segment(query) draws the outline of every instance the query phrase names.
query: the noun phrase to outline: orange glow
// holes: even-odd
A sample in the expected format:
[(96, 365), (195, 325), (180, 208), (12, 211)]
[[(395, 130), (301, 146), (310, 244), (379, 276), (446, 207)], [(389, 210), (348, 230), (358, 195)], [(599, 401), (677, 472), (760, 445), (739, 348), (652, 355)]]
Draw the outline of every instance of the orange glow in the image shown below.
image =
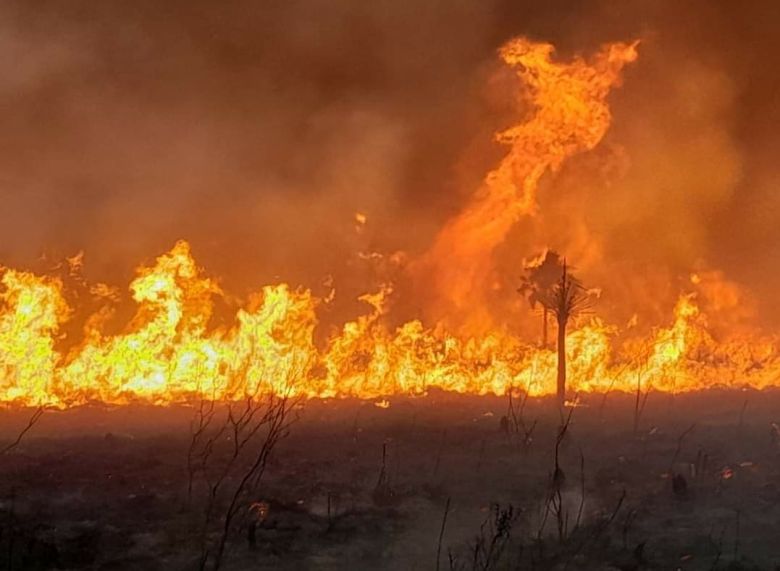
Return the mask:
[[(487, 174), (482, 185), (462, 212), (447, 223), (420, 264), (426, 279), (432, 279), (440, 299), (437, 317), (471, 307), (485, 308), (484, 297), (492, 272), (492, 253), (505, 239), (512, 226), (523, 216), (532, 214), (536, 206), (536, 192), (540, 179), (546, 172), (557, 170), (566, 159), (579, 152), (590, 150), (598, 144), (608, 129), (611, 118), (606, 98), (612, 88), (619, 83), (623, 67), (637, 58), (636, 44), (610, 43), (588, 61), (578, 57), (566, 63), (552, 61), (554, 46), (544, 43), (534, 43), (522, 37), (504, 44), (498, 54), (515, 73), (527, 88), (520, 93), (519, 104), (528, 108), (528, 116), (523, 122), (497, 134), (497, 141), (509, 147), (509, 151), (496, 168)], [(471, 311), (466, 315), (465, 323), (470, 329), (481, 328), (492, 322), (486, 311)]]
[[(376, 407), (388, 408), (390, 395), (423, 395), (432, 388), (463, 393), (499, 395), (521, 389), (534, 396), (554, 394), (556, 386), (556, 356), (553, 350), (537, 347), (497, 325), (485, 302), (491, 286), (492, 254), (521, 216), (534, 214), (538, 181), (573, 155), (596, 147), (609, 127), (610, 115), (606, 99), (611, 89), (619, 83), (622, 68), (637, 58), (636, 44), (610, 44), (589, 59), (577, 58), (567, 63), (553, 61), (553, 46), (516, 38), (500, 49), (500, 56), (526, 86), (519, 101), (529, 109), (523, 122), (496, 135), (510, 151), (490, 173), (463, 211), (446, 224), (427, 253), (411, 269), (432, 279), (437, 317), (429, 323), (415, 319), (394, 327), (388, 324), (388, 300), (394, 289), (390, 283), (360, 297), (366, 311), (329, 335), (318, 336), (318, 309), (332, 300), (334, 290), (323, 298), (285, 283), (266, 286), (249, 298), (223, 327), (213, 325), (215, 304), (228, 299), (219, 285), (196, 264), (187, 241), (180, 241), (148, 267), (141, 267), (129, 286), (136, 312), (117, 334), (105, 331), (113, 311), (107, 305), (87, 319), (82, 338), (65, 338), (64, 327), (72, 313), (63, 281), (10, 269), (3, 269), (0, 314), (0, 402), (65, 407), (92, 402), (124, 404), (132, 401), (165, 404), (201, 398), (235, 399), (264, 390), (307, 397), (374, 399)], [(636, 314), (623, 330), (596, 317), (572, 326), (567, 337), (569, 389), (576, 392), (649, 390), (680, 392), (718, 386), (762, 388), (779, 384), (780, 361), (775, 340), (749, 332), (718, 342), (703, 308), (724, 313), (743, 306), (738, 289), (716, 272), (699, 272), (689, 279), (693, 291), (682, 291), (668, 323), (640, 337)], [(116, 300), (117, 291), (101, 284), (88, 289), (97, 300)], [(84, 261), (81, 254), (67, 261), (75, 272)], [(357, 212), (353, 221), (362, 229), (368, 218)]]
[[(239, 398), (263, 389), (309, 397), (355, 397), (375, 399), (398, 394), (421, 395), (433, 387), (461, 393), (500, 394), (520, 388), (535, 396), (555, 392), (556, 356), (552, 350), (539, 349), (508, 334), (496, 332), (472, 337), (456, 336), (440, 326), (429, 328), (414, 320), (392, 330), (385, 323), (385, 302), (391, 288), (361, 297), (369, 311), (345, 325), (318, 348), (314, 342), (318, 300), (306, 290), (294, 290), (285, 284), (265, 287), (238, 311), (231, 327), (210, 329), (208, 324), (215, 300), (224, 294), (195, 264), (186, 242), (179, 242), (150, 268), (141, 268), (130, 287), (138, 310), (122, 334), (104, 335), (100, 330), (101, 319), (90, 320), (83, 342), (64, 355), (56, 350), (59, 328), (70, 316), (59, 281), (10, 270), (3, 274), (3, 306), (0, 321), (3, 372), (0, 401), (31, 405), (44, 404), (62, 407), (93, 401), (120, 403), (136, 401), (164, 404), (206, 396), (224, 399)], [(776, 385), (780, 365), (774, 340), (751, 338), (716, 345), (708, 330), (694, 293), (681, 295), (669, 326), (655, 330), (650, 336), (617, 346), (618, 329), (594, 318), (568, 334), (569, 371), (572, 391), (636, 390), (638, 381), (643, 389), (679, 392), (718, 386), (749, 386), (760, 388)], [(388, 406), (383, 399), (376, 406)]]

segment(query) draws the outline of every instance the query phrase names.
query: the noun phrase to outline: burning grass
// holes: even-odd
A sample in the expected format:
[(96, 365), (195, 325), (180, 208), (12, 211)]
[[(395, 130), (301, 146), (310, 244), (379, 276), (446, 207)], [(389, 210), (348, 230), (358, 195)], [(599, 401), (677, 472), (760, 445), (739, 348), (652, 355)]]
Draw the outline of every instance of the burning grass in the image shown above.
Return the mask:
[[(412, 260), (403, 252), (386, 258), (378, 253), (361, 253), (360, 259), (380, 259), (392, 269), (377, 278), (377, 287), (360, 297), (364, 312), (344, 322), (323, 324), (321, 318), (336, 297), (332, 281), (321, 294), (286, 283), (269, 284), (244, 301), (229, 294), (196, 263), (187, 241), (181, 240), (150, 264), (141, 266), (129, 286), (133, 306), (122, 316), (119, 289), (82, 277), (83, 255), (71, 257), (50, 275), (3, 268), (0, 311), (0, 402), (66, 408), (92, 402), (170, 404), (210, 399), (240, 401), (249, 395), (268, 393), (300, 397), (372, 399), (397, 395), (423, 395), (435, 389), (481, 395), (503, 395), (514, 390), (542, 397), (568, 387), (569, 393), (660, 390), (676, 393), (717, 386), (764, 388), (776, 384), (780, 369), (776, 339), (756, 330), (722, 333), (711, 325), (741, 302), (739, 292), (718, 272), (698, 272), (681, 292), (669, 320), (636, 329), (637, 318), (622, 328), (591, 314), (565, 328), (584, 298), (578, 280), (564, 279), (558, 305), (541, 304), (558, 318), (558, 353), (523, 336), (516, 324), (530, 320), (513, 286), (513, 303), (498, 310), (493, 255), (519, 218), (534, 215), (539, 180), (575, 155), (595, 148), (604, 136), (611, 120), (607, 97), (620, 84), (623, 68), (637, 59), (637, 43), (608, 43), (590, 57), (556, 58), (553, 45), (516, 38), (506, 43), (498, 53), (516, 88), (517, 123), (496, 135), (507, 148), (505, 156), (487, 174), (462, 211), (446, 223), (427, 252)], [(410, 320), (399, 320), (390, 309), (396, 304), (411, 303), (419, 310)], [(395, 300), (394, 279), (422, 299)], [(533, 300), (553, 299), (538, 283), (533, 283)], [(361, 231), (369, 221), (361, 212), (355, 217)]]
[[(244, 301), (231, 296), (197, 264), (185, 239), (138, 270), (129, 286), (133, 307), (122, 320), (118, 289), (83, 279), (79, 254), (50, 275), (4, 268), (0, 296), (0, 402), (9, 405), (10, 438), (0, 466), (0, 553), (10, 569), (344, 569), (538, 569), (745, 568), (780, 564), (773, 548), (780, 509), (779, 432), (775, 410), (780, 364), (776, 339), (752, 328), (723, 331), (712, 325), (740, 304), (739, 291), (718, 272), (697, 273), (681, 289), (668, 320), (638, 329), (638, 316), (621, 328), (583, 310), (592, 308), (592, 295), (548, 249), (544, 256), (561, 278), (523, 284), (529, 299), (544, 306), (544, 333), (541, 345), (521, 334), (517, 322), (529, 317), (518, 295), (512, 304), (495, 302), (496, 282), (495, 253), (520, 218), (534, 215), (539, 182), (573, 156), (597, 147), (610, 125), (608, 94), (620, 84), (623, 68), (637, 58), (637, 43), (608, 43), (590, 57), (555, 58), (553, 46), (516, 37), (498, 51), (517, 86), (518, 123), (496, 134), (507, 150), (460, 211), (443, 226), (426, 252), (411, 260), (403, 253), (386, 258), (395, 274), (361, 297), (363, 312), (327, 326), (320, 319), (336, 296), (331, 280), (322, 294), (286, 283), (269, 284)], [(425, 300), (404, 300), (420, 311), (406, 320), (393, 315), (394, 278)], [(547, 345), (547, 312), (557, 318), (557, 353)], [(18, 410), (19, 406), (48, 407), (45, 415)], [(369, 219), (361, 213), (354, 217), (362, 233)], [(386, 259), (373, 251), (360, 259)]]
[[(557, 359), (555, 351), (526, 342), (503, 328), (472, 336), (450, 332), (442, 326), (426, 329), (420, 321), (411, 321), (393, 329), (386, 320), (385, 292), (361, 298), (373, 310), (331, 332), (322, 346), (315, 343), (316, 308), (326, 302), (303, 290), (294, 291), (286, 285), (269, 286), (237, 313), (233, 326), (208, 328), (216, 299), (222, 295), (217, 285), (196, 266), (187, 244), (182, 241), (150, 267), (141, 269), (131, 286), (138, 308), (125, 333), (106, 335), (100, 329), (108, 314), (102, 311), (87, 319), (83, 339), (63, 353), (59, 329), (69, 314), (58, 280), (11, 271), (5, 273), (4, 307), (0, 313), (0, 344), (5, 373), (0, 383), (0, 402), (65, 407), (92, 402), (125, 404), (136, 401), (160, 404), (206, 399), (241, 400), (244, 396), (269, 391), (293, 396), (377, 398), (394, 395), (422, 395), (434, 389), (463, 393), (504, 395), (513, 389), (539, 396), (556, 392)], [(584, 322), (565, 336), (569, 392), (647, 391), (682, 392), (717, 386), (763, 388), (775, 385), (780, 364), (774, 340), (756, 335), (718, 342), (708, 331), (708, 317), (701, 312), (692, 293), (679, 298), (671, 324), (653, 329), (646, 338), (623, 335), (597, 318)]]

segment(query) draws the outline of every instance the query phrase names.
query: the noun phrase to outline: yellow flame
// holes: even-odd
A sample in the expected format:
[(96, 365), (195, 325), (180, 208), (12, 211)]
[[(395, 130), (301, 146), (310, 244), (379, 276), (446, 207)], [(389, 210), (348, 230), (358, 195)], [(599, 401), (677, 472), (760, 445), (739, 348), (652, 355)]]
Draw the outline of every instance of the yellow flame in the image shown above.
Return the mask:
[[(360, 397), (385, 402), (384, 397), (397, 394), (423, 395), (432, 388), (479, 394), (502, 394), (519, 388), (533, 395), (547, 395), (555, 392), (556, 356), (553, 351), (536, 348), (506, 333), (495, 332), (474, 336), (455, 335), (440, 325), (428, 329), (417, 319), (390, 330), (384, 318), (390, 287), (362, 297), (369, 310), (331, 335), (323, 347), (314, 345), (318, 300), (307, 290), (294, 290), (285, 284), (264, 287), (238, 311), (230, 328), (209, 328), (214, 301), (224, 294), (197, 266), (186, 242), (179, 242), (150, 268), (141, 268), (129, 287), (138, 309), (124, 332), (108, 336), (101, 331), (104, 315), (88, 321), (83, 341), (65, 354), (57, 350), (59, 329), (69, 316), (60, 280), (5, 269), (0, 316), (0, 401), (24, 404), (48, 404), (61, 407), (93, 401), (170, 403), (201, 397), (231, 399), (266, 390), (310, 397)], [(567, 348), (570, 384), (573, 391), (635, 390), (637, 383), (663, 391), (691, 391), (716, 385), (765, 387), (776, 384), (780, 365), (774, 340), (756, 338), (717, 344), (708, 331), (694, 293), (681, 295), (670, 324), (622, 349), (615, 345), (619, 331), (596, 318), (567, 334)]]
[[(534, 346), (498, 327), (448, 329), (446, 318), (429, 325), (415, 319), (391, 328), (386, 317), (390, 284), (360, 297), (367, 311), (328, 336), (324, 343), (315, 343), (318, 307), (332, 301), (335, 289), (330, 281), (324, 299), (283, 283), (264, 287), (237, 310), (229, 325), (216, 327), (211, 323), (216, 301), (225, 296), (218, 284), (195, 264), (188, 242), (179, 241), (149, 267), (140, 267), (129, 288), (137, 310), (122, 331), (108, 334), (105, 326), (113, 316), (110, 304), (86, 319), (83, 336), (77, 341), (63, 337), (63, 325), (71, 315), (61, 280), (10, 269), (3, 269), (0, 296), (0, 402), (65, 407), (93, 401), (108, 403), (146, 402), (164, 404), (200, 398), (236, 399), (262, 391), (313, 397), (357, 397), (374, 400), (376, 407), (389, 407), (388, 395), (422, 395), (434, 388), (472, 394), (501, 394), (523, 390), (534, 396), (555, 393), (557, 356), (551, 350)], [(510, 150), (460, 215), (446, 225), (418, 267), (427, 267), (446, 309), (485, 321), (482, 294), (489, 290), (492, 252), (519, 217), (533, 212), (538, 179), (574, 154), (596, 146), (611, 122), (606, 97), (619, 80), (622, 67), (636, 58), (636, 44), (609, 44), (592, 58), (554, 62), (552, 46), (517, 38), (504, 46), (499, 54), (527, 87), (522, 100), (530, 106), (526, 120), (496, 136)], [(573, 329), (567, 335), (568, 384), (573, 391), (643, 390), (686, 391), (721, 385), (763, 387), (778, 385), (780, 362), (775, 339), (749, 335), (717, 343), (701, 305), (721, 312), (742, 305), (738, 290), (717, 272), (698, 272), (690, 283), (697, 291), (682, 293), (667, 326), (636, 338), (636, 318), (623, 331), (596, 318)], [(96, 298), (113, 302), (119, 296), (116, 289), (100, 284), (87, 288)], [(77, 274), (84, 262), (81, 253), (68, 261), (72, 274)], [(397, 266), (404, 258), (398, 252), (389, 258)], [(366, 216), (356, 212), (355, 223), (364, 225)]]

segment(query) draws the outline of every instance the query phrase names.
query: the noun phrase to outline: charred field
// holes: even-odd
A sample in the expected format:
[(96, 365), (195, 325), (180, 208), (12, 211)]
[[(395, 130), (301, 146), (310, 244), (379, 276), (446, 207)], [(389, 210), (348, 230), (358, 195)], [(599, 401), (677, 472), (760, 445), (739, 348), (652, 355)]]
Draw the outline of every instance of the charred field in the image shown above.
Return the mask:
[[(396, 398), (378, 403), (356, 400), (310, 400), (290, 408), (293, 421), (270, 455), (265, 474), (244, 500), (260, 508), (234, 518), (221, 564), (224, 569), (771, 569), (780, 564), (775, 525), (780, 515), (780, 437), (776, 427), (779, 391), (712, 390), (682, 395), (652, 393), (638, 405), (634, 394), (585, 395), (562, 419), (552, 398), (509, 403), (507, 398), (466, 396), (437, 392), (421, 398)], [(0, 562), (7, 569), (198, 569), (207, 484), (196, 478), (188, 494), (187, 454), (192, 438), (193, 407), (122, 406), (47, 411), (19, 445), (5, 455), (0, 466)], [(30, 413), (16, 410), (3, 415), (2, 435), (11, 441)]]
[(6, 0), (0, 4), (0, 45), (7, 61), (0, 83), (0, 570), (201, 571), (286, 570), (780, 570), (780, 192), (778, 118), (780, 1), (750, 2), (534, 2), (519, 0), (274, 2)]

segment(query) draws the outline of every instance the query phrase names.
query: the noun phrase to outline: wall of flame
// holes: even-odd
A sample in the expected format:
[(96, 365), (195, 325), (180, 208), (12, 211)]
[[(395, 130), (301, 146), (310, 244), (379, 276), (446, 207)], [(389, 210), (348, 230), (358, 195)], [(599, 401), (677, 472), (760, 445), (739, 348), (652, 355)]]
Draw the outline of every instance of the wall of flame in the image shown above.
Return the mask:
[[(552, 45), (517, 38), (504, 45), (498, 54), (519, 80), (518, 101), (527, 111), (520, 123), (496, 135), (509, 152), (490, 170), (461, 212), (445, 224), (429, 249), (407, 266), (413, 281), (432, 292), (424, 314), (395, 326), (388, 317), (390, 285), (360, 297), (366, 311), (320, 338), (319, 312), (332, 300), (286, 283), (264, 286), (221, 325), (214, 318), (216, 305), (230, 298), (195, 262), (188, 243), (181, 240), (149, 266), (139, 268), (129, 288), (135, 307), (134, 315), (115, 332), (106, 325), (114, 319), (113, 290), (104, 285), (89, 286), (89, 297), (100, 302), (77, 337), (67, 326), (83, 298), (70, 294), (62, 279), (5, 267), (0, 315), (0, 402), (65, 407), (91, 402), (124, 403), (137, 401), (166, 404), (200, 398), (237, 399), (263, 391), (307, 397), (345, 397), (374, 398), (397, 394), (423, 395), (432, 388), (472, 394), (499, 394), (519, 390), (540, 396), (555, 392), (555, 352), (514, 335), (490, 305), (496, 251), (519, 220), (535, 216), (540, 180), (573, 156), (596, 148), (611, 124), (607, 96), (620, 83), (622, 69), (637, 58), (637, 43), (609, 43), (593, 56), (557, 62)], [(687, 391), (716, 386), (776, 386), (780, 369), (775, 340), (756, 334), (717, 340), (699, 303), (703, 292), (728, 306), (734, 294), (726, 282), (710, 275), (704, 282), (695, 276), (690, 291), (683, 291), (666, 323), (640, 336), (594, 317), (579, 322), (566, 337), (571, 391), (646, 390)], [(79, 273), (81, 258), (69, 259), (71, 273)], [(358, 231), (366, 222), (366, 215), (357, 214)]]

